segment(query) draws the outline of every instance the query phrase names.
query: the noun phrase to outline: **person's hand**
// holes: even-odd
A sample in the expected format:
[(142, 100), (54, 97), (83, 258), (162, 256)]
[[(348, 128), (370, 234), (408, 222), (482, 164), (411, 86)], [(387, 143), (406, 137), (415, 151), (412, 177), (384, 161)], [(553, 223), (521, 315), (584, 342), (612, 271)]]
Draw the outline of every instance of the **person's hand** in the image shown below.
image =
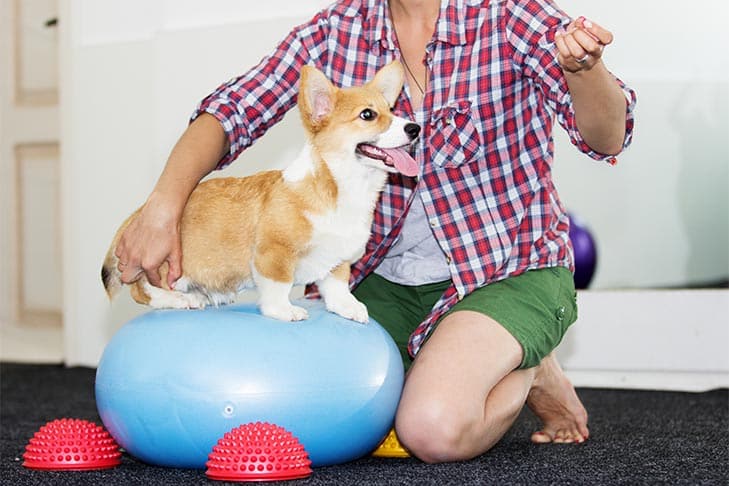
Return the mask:
[(604, 47), (613, 42), (613, 36), (611, 32), (583, 17), (580, 17), (568, 25), (566, 31), (560, 31), (555, 34), (555, 43), (558, 49), (558, 61), (564, 70), (571, 73), (589, 70), (600, 61), (603, 53)]
[(179, 231), (179, 223), (176, 217), (170, 216), (174, 213), (150, 199), (125, 229), (116, 247), (115, 254), (119, 259), (119, 268), (122, 282), (127, 284), (137, 281), (144, 273), (151, 284), (158, 287), (162, 287), (159, 268), (164, 262), (168, 263), (167, 285), (172, 289), (174, 283), (182, 274), (181, 263), (182, 259), (181, 242)]

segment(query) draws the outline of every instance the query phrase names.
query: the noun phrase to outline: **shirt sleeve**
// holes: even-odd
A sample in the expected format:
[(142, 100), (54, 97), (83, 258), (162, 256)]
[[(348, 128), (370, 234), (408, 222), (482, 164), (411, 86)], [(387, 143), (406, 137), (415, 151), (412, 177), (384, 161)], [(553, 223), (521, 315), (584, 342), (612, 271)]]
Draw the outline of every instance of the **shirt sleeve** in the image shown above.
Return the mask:
[[(605, 160), (612, 164), (616, 163), (615, 156), (594, 151), (584, 140), (577, 128), (572, 100), (562, 69), (558, 62), (555, 35), (560, 29), (564, 29), (572, 20), (569, 16), (555, 5), (552, 0), (532, 0), (524, 1), (508, 0), (505, 30), (510, 44), (514, 50), (514, 62), (522, 70), (524, 75), (533, 80), (537, 88), (543, 95), (548, 105), (556, 115), (557, 121), (567, 132), (572, 143), (582, 152), (596, 160)], [(619, 79), (614, 78), (626, 97), (626, 132), (622, 149), (626, 149), (632, 141), (636, 96), (635, 92)]]
[(316, 44), (323, 34), (322, 24), (326, 24), (326, 19), (321, 12), (309, 22), (294, 29), (275, 48), (271, 53), (263, 58), (259, 64), (244, 74), (223, 84), (202, 100), (193, 113), (190, 120), (194, 120), (203, 113), (211, 114), (220, 122), (229, 140), (230, 150), (219, 162), (216, 168), (220, 169), (226, 167), (257, 139), (263, 135), (269, 128), (282, 119), (287, 112), (296, 105), (300, 68), (311, 61), (312, 44)]

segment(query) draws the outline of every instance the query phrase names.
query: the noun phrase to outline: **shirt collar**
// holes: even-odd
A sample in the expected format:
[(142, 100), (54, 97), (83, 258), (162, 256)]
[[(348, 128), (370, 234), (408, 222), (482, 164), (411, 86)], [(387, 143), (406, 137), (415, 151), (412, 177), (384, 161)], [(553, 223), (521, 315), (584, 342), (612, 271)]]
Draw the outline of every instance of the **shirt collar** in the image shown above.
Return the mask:
[[(434, 40), (453, 45), (466, 45), (466, 5), (473, 2), (466, 0), (441, 0), (440, 11), (434, 34)], [(389, 0), (365, 0), (364, 4), (366, 8), (363, 12), (365, 20), (367, 38), (371, 46), (379, 45), (386, 49), (394, 50), (396, 45), (394, 41), (395, 35), (392, 28), (388, 5)]]
[(364, 2), (365, 8), (361, 13), (363, 15), (367, 38), (371, 46), (381, 46), (386, 49), (391, 50), (395, 50), (394, 35), (392, 31), (389, 15), (388, 0), (368, 0)]
[(466, 44), (466, 4), (470, 2), (463, 0), (441, 0), (441, 4), (439, 18), (436, 26), (435, 39), (442, 42), (453, 45), (462, 45)]

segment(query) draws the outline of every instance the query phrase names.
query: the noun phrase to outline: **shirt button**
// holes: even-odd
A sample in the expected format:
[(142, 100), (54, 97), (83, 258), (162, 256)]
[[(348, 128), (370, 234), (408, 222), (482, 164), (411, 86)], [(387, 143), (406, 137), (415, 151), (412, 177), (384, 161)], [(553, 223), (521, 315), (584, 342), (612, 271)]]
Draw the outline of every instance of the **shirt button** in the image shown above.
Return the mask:
[(565, 307), (563, 306), (561, 307), (559, 307), (556, 312), (556, 318), (561, 321), (562, 320), (564, 319), (565, 313)]
[(431, 219), (430, 222), (431, 227), (436, 227), (437, 225), (437, 220), (435, 219)]
[(449, 263), (450, 265), (451, 261), (452, 261), (450, 256), (448, 255), (447, 254), (445, 258), (448, 265)]

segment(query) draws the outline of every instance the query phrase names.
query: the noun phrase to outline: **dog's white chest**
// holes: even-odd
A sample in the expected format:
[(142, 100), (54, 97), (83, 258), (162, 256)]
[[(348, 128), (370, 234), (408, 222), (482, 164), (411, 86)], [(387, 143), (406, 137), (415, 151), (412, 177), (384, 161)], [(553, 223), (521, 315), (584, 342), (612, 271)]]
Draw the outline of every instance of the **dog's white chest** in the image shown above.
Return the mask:
[(346, 188), (346, 192), (340, 194), (339, 203), (336, 208), (323, 214), (309, 215), (309, 219), (313, 226), (312, 237), (308, 253), (298, 262), (295, 280), (299, 283), (310, 283), (325, 277), (333, 268), (343, 262), (352, 262), (360, 257), (364, 252), (371, 230), (374, 205), (378, 192), (370, 190), (367, 185), (360, 182), (360, 188)]

